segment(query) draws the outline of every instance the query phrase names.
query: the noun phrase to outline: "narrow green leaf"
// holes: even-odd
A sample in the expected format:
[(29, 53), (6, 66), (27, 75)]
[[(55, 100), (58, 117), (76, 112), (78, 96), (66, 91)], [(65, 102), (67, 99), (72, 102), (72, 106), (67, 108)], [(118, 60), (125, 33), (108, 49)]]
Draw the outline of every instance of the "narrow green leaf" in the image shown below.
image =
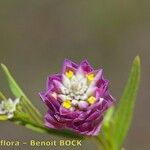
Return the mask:
[(101, 132), (99, 136), (100, 139), (103, 139), (104, 142), (105, 140), (105, 146), (106, 144), (108, 148), (106, 149), (111, 149), (112, 145), (113, 145), (112, 140), (114, 129), (114, 122), (113, 117), (115, 109), (113, 105), (111, 108), (109, 108), (104, 117), (102, 129), (103, 135)]
[(7, 67), (3, 64), (1, 64), (3, 70), (7, 78), (11, 89), (13, 94), (17, 97), (21, 97), (22, 96), (27, 99), (29, 99), (27, 97), (18, 85), (10, 73)]
[(112, 118), (114, 111), (114, 107), (112, 106), (113, 107), (109, 108), (104, 117), (103, 124), (104, 129), (105, 128), (109, 128), (111, 120), (112, 120)]
[(7, 116), (5, 115), (0, 115), (0, 121), (4, 121), (8, 120)]
[(113, 137), (115, 146), (115, 150), (120, 150), (124, 140), (126, 136), (132, 120), (133, 112), (135, 103), (138, 90), (139, 86), (140, 78), (141, 68), (140, 63), (140, 59), (138, 55), (134, 60), (133, 63), (132, 67), (128, 80), (127, 84), (125, 87), (125, 89), (121, 98), (118, 106), (114, 116), (115, 129), (113, 130), (115, 131)]
[(1, 91), (0, 94), (0, 100), (6, 100), (7, 99)]
[(11, 90), (14, 95), (18, 98), (23, 97), (24, 99), (24, 104), (25, 102), (24, 106), (27, 107), (28, 111), (35, 121), (35, 122), (40, 123), (42, 123), (41, 118), (42, 118), (41, 115), (36, 108), (32, 105), (31, 101), (30, 101), (22, 90), (16, 82), (9, 71), (7, 67), (3, 64), (1, 64), (3, 70), (6, 76)]
[(36, 127), (30, 124), (26, 124), (25, 127), (34, 131), (41, 133), (48, 133), (46, 131), (38, 127)]

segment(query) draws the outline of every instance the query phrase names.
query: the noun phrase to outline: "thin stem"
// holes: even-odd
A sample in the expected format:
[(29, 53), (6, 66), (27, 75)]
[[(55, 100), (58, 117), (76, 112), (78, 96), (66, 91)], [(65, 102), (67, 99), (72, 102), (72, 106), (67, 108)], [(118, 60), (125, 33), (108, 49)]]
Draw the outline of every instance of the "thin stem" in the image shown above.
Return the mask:
[(99, 144), (100, 143), (102, 149), (105, 150), (105, 146), (103, 142), (98, 138), (96, 136), (95, 140), (96, 138), (96, 142), (97, 140)]
[(110, 150), (110, 148), (106, 140), (102, 138), (97, 136), (96, 139), (100, 144), (103, 148), (105, 150)]
[(6, 100), (7, 99), (3, 93), (1, 91), (0, 93), (0, 97), (1, 99), (0, 100)]
[(35, 108), (32, 104), (33, 103), (29, 103), (26, 99), (23, 98), (22, 103), (27, 112), (31, 115), (31, 120), (34, 120), (35, 123), (42, 124), (42, 119), (41, 115)]
[(28, 125), (30, 125), (30, 129), (35, 130), (36, 128), (40, 130), (37, 130), (43, 133), (47, 133), (52, 135), (56, 135), (67, 138), (80, 139), (84, 139), (84, 138), (83, 136), (73, 132), (66, 130), (62, 130), (50, 129), (45, 126), (44, 123), (42, 125), (38, 124), (36, 124), (33, 122), (28, 120), (28, 122), (26, 119), (18, 117), (19, 118), (15, 118), (10, 121), (13, 121), (15, 123), (16, 121), (16, 124), (19, 120), (19, 124), (23, 125), (24, 126), (29, 128)]

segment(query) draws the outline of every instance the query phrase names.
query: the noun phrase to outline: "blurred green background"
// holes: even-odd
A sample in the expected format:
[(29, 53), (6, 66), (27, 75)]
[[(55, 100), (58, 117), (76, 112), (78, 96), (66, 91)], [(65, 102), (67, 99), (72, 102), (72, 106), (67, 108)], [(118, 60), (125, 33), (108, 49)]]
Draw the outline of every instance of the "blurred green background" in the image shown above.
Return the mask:
[[(46, 108), (41, 101), (38, 95), (38, 92), (45, 88), (45, 84), (47, 75), (59, 72), (64, 58), (69, 58), (75, 61), (79, 62), (86, 57), (96, 69), (100, 67), (104, 68), (105, 77), (111, 81), (111, 87), (110, 87), (112, 95), (118, 100), (121, 95), (126, 82), (133, 58), (137, 55), (140, 55), (142, 62), (142, 79), (139, 93), (134, 115), (133, 123), (125, 143), (125, 148), (128, 150), (150, 150), (150, 129), (149, 131), (150, 123), (150, 108), (149, 110), (150, 100), (149, 101), (150, 94), (148, 86), (150, 71), (150, 18), (150, 1), (146, 0), (76, 0), (4, 0), (0, 0), (0, 62), (2, 62), (8, 66), (17, 80), (32, 100), (35, 105), (44, 113), (46, 112)], [(14, 125), (8, 122), (9, 123), (0, 123), (0, 139), (22, 139), (26, 140), (31, 139), (42, 139), (46, 140), (51, 139), (58, 139), (57, 137), (36, 133), (24, 128), (24, 127)], [(98, 150), (96, 143), (92, 140), (85, 141), (81, 147), (72, 148), (74, 150), (91, 150), (89, 149)], [(11, 96), (11, 95), (1, 70), (0, 73), (0, 89)], [(67, 150), (72, 149), (68, 148), (53, 147), (48, 149), (59, 150), (57, 149)], [(24, 146), (19, 149), (32, 149), (31, 147)]]

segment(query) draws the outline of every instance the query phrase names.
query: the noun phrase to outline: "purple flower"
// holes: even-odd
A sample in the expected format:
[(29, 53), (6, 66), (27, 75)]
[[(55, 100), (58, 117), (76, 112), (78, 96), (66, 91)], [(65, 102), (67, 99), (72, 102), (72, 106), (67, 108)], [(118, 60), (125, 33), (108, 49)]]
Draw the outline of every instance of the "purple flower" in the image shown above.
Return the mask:
[(83, 60), (80, 65), (77, 64), (71, 61), (66, 59), (63, 66), (62, 73), (54, 75), (48, 77), (47, 82), (47, 88), (45, 92), (40, 92), (40, 96), (44, 102), (48, 107), (48, 111), (45, 117), (45, 125), (50, 128), (59, 129), (68, 129), (77, 133), (87, 135), (98, 135), (102, 124), (103, 117), (103, 113), (112, 105), (114, 101), (113, 97), (109, 93), (108, 87), (109, 81), (103, 78), (103, 69), (94, 70), (88, 62), (87, 60)]

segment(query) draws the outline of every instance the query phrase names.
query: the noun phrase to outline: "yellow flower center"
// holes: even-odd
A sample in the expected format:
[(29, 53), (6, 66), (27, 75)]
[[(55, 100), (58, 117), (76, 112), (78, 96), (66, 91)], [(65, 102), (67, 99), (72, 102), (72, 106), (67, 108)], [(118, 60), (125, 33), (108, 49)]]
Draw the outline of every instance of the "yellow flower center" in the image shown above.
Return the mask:
[(94, 74), (89, 74), (88, 73), (87, 78), (90, 82), (94, 80)]
[(90, 96), (87, 100), (90, 104), (94, 104), (96, 100), (96, 97), (92, 96)]
[(66, 72), (65, 75), (70, 79), (73, 77), (74, 73), (74, 72), (70, 70)]
[(71, 101), (69, 100), (67, 100), (63, 102), (63, 107), (67, 109), (71, 108)]

